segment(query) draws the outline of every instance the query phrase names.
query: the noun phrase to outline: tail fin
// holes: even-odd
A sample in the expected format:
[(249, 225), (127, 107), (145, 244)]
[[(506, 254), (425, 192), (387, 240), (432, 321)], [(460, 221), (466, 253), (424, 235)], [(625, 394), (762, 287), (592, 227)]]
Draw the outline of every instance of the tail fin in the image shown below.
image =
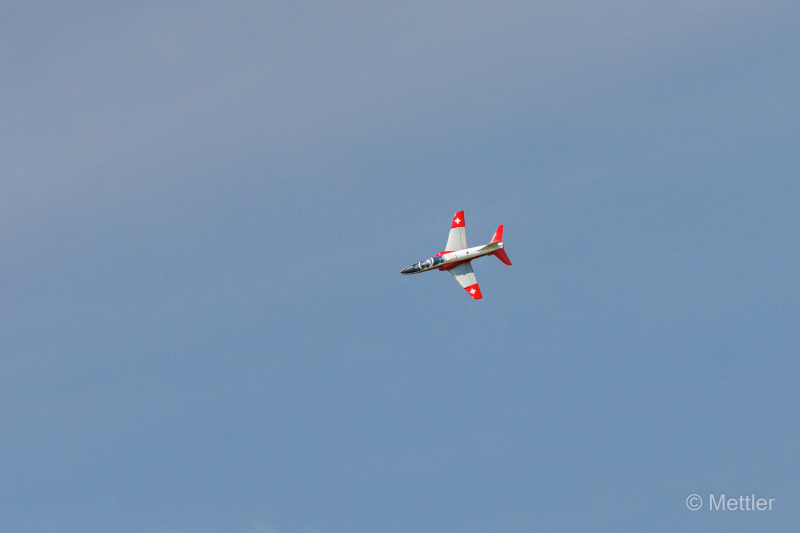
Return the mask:
[(502, 242), (503, 234), (503, 225), (499, 225), (493, 237), (491, 242)]
[[(511, 262), (503, 248), (499, 249), (492, 253), (505, 264), (511, 266)], [(491, 242), (502, 242), (503, 236), (503, 225), (500, 225), (497, 229), (493, 237)]]

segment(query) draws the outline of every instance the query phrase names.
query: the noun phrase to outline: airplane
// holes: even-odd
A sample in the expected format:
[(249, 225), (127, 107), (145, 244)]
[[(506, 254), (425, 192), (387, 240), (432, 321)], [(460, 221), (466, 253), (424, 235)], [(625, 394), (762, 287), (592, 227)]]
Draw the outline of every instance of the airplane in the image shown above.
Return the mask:
[(447, 243), (444, 251), (437, 253), (434, 257), (406, 267), (400, 272), (407, 275), (420, 273), (438, 268), (438, 270), (450, 272), (473, 299), (481, 299), (482, 295), (474, 274), (471, 264), (473, 260), (486, 255), (494, 255), (505, 264), (510, 266), (511, 262), (504, 250), (503, 239), (503, 224), (498, 227), (490, 243), (479, 247), (467, 248), (464, 211), (459, 211), (454, 215)]

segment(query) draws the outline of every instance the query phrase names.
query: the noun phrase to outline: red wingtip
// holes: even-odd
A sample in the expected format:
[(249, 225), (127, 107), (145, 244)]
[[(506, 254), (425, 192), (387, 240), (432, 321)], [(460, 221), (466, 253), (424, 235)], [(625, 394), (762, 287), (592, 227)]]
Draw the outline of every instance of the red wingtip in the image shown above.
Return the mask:
[(491, 242), (502, 242), (503, 236), (503, 225), (499, 225), (493, 237)]
[(481, 299), (482, 295), (479, 287), (477, 283), (470, 286), (464, 288), (470, 296), (474, 299)]
[(452, 221), (451, 228), (461, 227), (465, 227), (464, 214), (464, 210), (457, 212), (454, 216)]

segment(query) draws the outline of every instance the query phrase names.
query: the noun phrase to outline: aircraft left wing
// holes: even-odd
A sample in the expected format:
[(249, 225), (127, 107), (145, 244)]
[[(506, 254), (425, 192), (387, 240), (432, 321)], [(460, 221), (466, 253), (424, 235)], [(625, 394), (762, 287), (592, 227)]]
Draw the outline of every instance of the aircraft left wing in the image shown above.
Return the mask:
[(464, 215), (464, 211), (459, 211), (454, 216), (452, 221), (450, 233), (449, 232), (447, 243), (444, 249), (446, 251), (459, 251), (467, 248), (465, 224)]
[(472, 268), (471, 263), (467, 262), (458, 265), (448, 270), (473, 299), (481, 299), (482, 295)]

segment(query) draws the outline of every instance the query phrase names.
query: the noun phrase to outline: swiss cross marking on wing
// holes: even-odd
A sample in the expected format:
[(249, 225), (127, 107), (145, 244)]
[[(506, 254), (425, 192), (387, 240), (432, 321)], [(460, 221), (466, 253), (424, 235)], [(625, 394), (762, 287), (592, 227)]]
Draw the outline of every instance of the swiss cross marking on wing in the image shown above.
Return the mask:
[(470, 293), (473, 294), (476, 292), (474, 288), (470, 290)]
[(456, 224), (460, 223), (460, 219), (459, 218), (455, 218), (454, 221)]

